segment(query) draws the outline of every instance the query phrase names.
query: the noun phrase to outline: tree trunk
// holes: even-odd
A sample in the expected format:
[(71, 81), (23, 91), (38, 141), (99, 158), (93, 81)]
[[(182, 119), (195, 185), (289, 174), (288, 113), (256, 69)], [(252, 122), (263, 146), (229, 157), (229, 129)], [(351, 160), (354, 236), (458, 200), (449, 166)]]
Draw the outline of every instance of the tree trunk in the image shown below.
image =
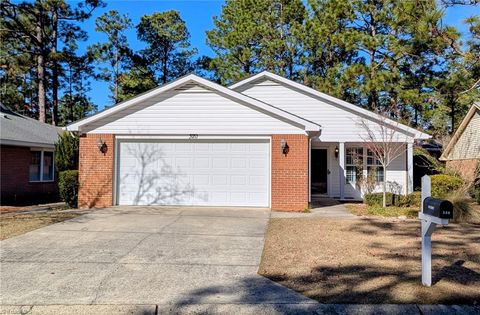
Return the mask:
[(450, 101), (449, 99), (451, 111), (450, 113), (451, 121), (451, 134), (453, 134), (454, 133), (456, 129), (455, 128), (455, 118), (456, 114), (455, 109), (455, 100), (454, 102), (453, 97), (450, 97)]
[(36, 33), (37, 39), (39, 43), (42, 43), (42, 45), (39, 50), (37, 57), (37, 74), (38, 88), (37, 86), (38, 92), (38, 103), (39, 121), (44, 122), (46, 121), (46, 103), (45, 80), (45, 54), (43, 46), (43, 39), (42, 23), (41, 21), (42, 17), (39, 17), (39, 21), (37, 22)]
[(384, 209), (386, 206), (386, 169), (384, 166), (384, 172), (383, 189), (383, 201), (382, 205)]
[(53, 111), (52, 124), (57, 126), (58, 122), (58, 88), (59, 84), (58, 75), (58, 64), (56, 56), (57, 52), (58, 28), (58, 13), (56, 8), (53, 8), (52, 13), (52, 48), (51, 50), (53, 58), (52, 59), (52, 103)]
[(162, 67), (162, 83), (165, 84), (167, 83), (168, 77), (168, 63), (169, 49), (167, 46), (167, 44), (165, 44), (163, 51), (164, 56), (163, 54)]
[(116, 104), (118, 101), (118, 82), (119, 64), (118, 47), (116, 47), (115, 50), (115, 72), (114, 85), (115, 83), (114, 90), (114, 103)]

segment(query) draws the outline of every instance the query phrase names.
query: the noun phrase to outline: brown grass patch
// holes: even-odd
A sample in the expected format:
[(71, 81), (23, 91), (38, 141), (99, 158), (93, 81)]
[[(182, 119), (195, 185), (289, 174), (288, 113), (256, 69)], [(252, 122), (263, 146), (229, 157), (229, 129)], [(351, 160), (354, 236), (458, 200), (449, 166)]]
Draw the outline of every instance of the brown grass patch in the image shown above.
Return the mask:
[(429, 288), (421, 286), (421, 278), (420, 223), (415, 220), (402, 221), (394, 219), (365, 218), (357, 220), (331, 220), (319, 219), (271, 219), (259, 273), (322, 303), (364, 303), (475, 304), (480, 302), (480, 224), (453, 224), (446, 227), (437, 229), (433, 237), (433, 285)]
[(49, 211), (45, 212), (25, 214), (0, 214), (0, 240), (6, 239), (18, 235), (23, 234), (41, 227), (74, 218), (84, 213), (81, 212), (62, 211)]

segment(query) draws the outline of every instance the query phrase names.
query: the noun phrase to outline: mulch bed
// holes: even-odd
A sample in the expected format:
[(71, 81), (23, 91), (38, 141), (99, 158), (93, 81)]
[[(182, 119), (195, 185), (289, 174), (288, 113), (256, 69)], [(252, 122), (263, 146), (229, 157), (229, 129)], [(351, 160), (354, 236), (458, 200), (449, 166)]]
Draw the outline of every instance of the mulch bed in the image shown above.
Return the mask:
[(396, 219), (366, 218), (355, 220), (332, 220), (323, 218), (309, 219), (271, 219), (259, 273), (322, 303), (362, 303), (476, 304), (480, 303), (480, 224), (453, 224), (436, 230), (432, 239), (433, 245), (433, 286), (428, 288), (421, 285), (421, 252), (420, 225), (418, 220), (409, 220), (403, 221)]

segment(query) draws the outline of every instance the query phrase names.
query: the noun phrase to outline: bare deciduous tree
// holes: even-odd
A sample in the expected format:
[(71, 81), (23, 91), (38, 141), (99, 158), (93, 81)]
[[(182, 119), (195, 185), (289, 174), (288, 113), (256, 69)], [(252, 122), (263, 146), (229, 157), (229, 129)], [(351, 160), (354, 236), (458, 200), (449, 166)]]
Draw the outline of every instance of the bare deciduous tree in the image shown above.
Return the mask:
[(382, 206), (386, 207), (387, 174), (387, 170), (390, 164), (404, 153), (407, 149), (403, 143), (407, 142), (407, 137), (398, 131), (398, 127), (400, 124), (387, 118), (385, 113), (380, 113), (378, 121), (372, 124), (371, 122), (361, 118), (359, 125), (365, 130), (365, 134), (361, 136), (366, 148), (372, 152), (373, 156), (378, 162), (383, 169), (384, 173), (382, 185), (383, 199)]

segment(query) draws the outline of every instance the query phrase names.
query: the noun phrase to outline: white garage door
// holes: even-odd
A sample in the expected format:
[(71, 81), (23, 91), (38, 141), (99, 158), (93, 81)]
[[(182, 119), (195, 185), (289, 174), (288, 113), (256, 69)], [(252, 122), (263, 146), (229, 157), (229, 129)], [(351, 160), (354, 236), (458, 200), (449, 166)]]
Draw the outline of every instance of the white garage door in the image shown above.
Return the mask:
[(269, 207), (270, 183), (270, 159), (269, 140), (190, 140), (140, 141), (120, 140), (118, 150), (117, 203), (121, 205), (190, 205), (213, 206), (244, 206)]

